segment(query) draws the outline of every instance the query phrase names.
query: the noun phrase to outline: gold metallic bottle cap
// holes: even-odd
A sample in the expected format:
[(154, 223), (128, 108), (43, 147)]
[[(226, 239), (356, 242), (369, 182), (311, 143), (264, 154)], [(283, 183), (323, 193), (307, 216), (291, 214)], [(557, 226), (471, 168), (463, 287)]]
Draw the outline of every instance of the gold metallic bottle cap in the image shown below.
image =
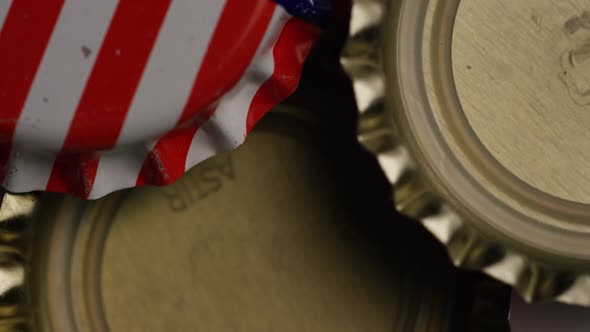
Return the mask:
[(355, 0), (352, 9), (349, 40), (343, 52), (342, 63), (352, 80), (360, 115), (359, 140), (374, 153), (394, 188), (397, 209), (419, 220), (446, 246), (456, 265), (481, 270), (513, 286), (529, 301), (554, 299), (568, 303), (590, 305), (590, 13), (586, 1), (516, 0), (477, 1), (473, 0)]
[[(458, 299), (459, 290), (466, 285), (438, 245), (423, 229), (393, 213), (388, 200), (373, 184), (386, 190), (376, 166), (352, 140), (334, 149), (330, 140), (341, 137), (328, 125), (320, 127), (316, 117), (285, 109), (271, 112), (253, 132), (244, 145), (235, 151), (217, 156), (194, 168), (177, 183), (162, 188), (146, 187), (112, 194), (96, 201), (84, 201), (59, 194), (27, 195), (4, 195), (0, 213), (0, 331), (66, 332), (89, 331), (221, 331), (316, 331), (320, 332), (411, 331), (429, 332), (472, 331), (501, 331), (506, 322), (509, 292), (493, 301), (488, 286), (482, 287), (484, 304), (472, 307), (471, 302)], [(361, 179), (350, 176), (359, 173), (365, 175)]]

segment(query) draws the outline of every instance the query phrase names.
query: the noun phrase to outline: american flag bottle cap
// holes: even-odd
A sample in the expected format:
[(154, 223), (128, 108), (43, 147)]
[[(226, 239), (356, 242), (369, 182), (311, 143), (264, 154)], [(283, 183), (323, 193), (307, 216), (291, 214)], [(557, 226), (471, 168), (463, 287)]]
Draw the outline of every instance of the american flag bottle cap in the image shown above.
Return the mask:
[(53, 0), (38, 2), (7, 0), (0, 2), (0, 163), (1, 185), (14, 193), (41, 190), (70, 193), (85, 198), (94, 199), (119, 189), (149, 184), (162, 185), (173, 182), (194, 165), (220, 152), (232, 149), (241, 144), (253, 126), (264, 114), (294, 91), (299, 81), (303, 63), (320, 30), (316, 26), (292, 15), (272, 0), (224, 0), (205, 1), (183, 0), (122, 1), (114, 0)]

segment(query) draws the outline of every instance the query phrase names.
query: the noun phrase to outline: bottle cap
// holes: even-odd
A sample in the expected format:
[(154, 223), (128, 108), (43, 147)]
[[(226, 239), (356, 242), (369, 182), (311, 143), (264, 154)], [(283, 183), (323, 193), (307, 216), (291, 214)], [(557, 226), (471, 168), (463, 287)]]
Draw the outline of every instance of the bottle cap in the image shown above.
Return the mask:
[[(81, 200), (70, 196), (46, 193), (38, 197), (6, 194), (0, 208), (0, 278), (0, 329), (14, 331), (228, 331), (255, 331), (268, 330), (291, 331), (381, 331), (402, 330), (412, 327), (412, 331), (452, 331), (456, 322), (469, 323), (470, 318), (489, 324), (502, 315), (502, 298), (489, 295), (473, 282), (462, 281), (468, 294), (461, 294), (457, 274), (435, 242), (411, 222), (389, 223), (390, 211), (386, 205), (376, 211), (376, 192), (338, 190), (347, 174), (340, 165), (354, 155), (353, 167), (358, 171), (366, 162), (363, 151), (352, 141), (341, 145), (342, 152), (332, 150), (332, 124), (300, 109), (284, 109), (273, 111), (259, 123), (244, 146), (230, 153), (218, 155), (196, 166), (176, 183), (163, 187), (141, 188), (115, 193), (97, 200)], [(472, 294), (485, 294), (485, 305), (472, 306)], [(369, 171), (363, 181), (351, 181), (365, 187), (366, 180), (381, 175)], [(411, 258), (398, 248), (402, 245), (413, 250)], [(371, 215), (373, 223), (367, 223), (366, 215)]]
[(0, 103), (2, 118), (0, 125), (0, 176), (3, 186), (14, 193), (41, 190), (70, 193), (84, 198), (97, 198), (119, 189), (149, 184), (163, 185), (175, 181), (188, 169), (215, 154), (237, 147), (255, 124), (266, 112), (293, 92), (298, 83), (303, 63), (320, 30), (314, 25), (292, 16), (282, 7), (270, 0), (230, 0), (226, 1), (158, 0), (147, 5), (113, 0), (99, 1), (52, 1), (43, 5), (11, 0), (0, 3)]
[(482, 270), (496, 278), (512, 285), (529, 301), (555, 299), (563, 302), (590, 305), (590, 113), (590, 105), (587, 69), (589, 64), (590, 17), (577, 1), (545, 1), (401, 0), (356, 0), (353, 5), (349, 41), (343, 52), (342, 63), (352, 79), (360, 114), (359, 139), (377, 158), (395, 190), (395, 203), (400, 211), (417, 219), (448, 247), (449, 254), (458, 266)]

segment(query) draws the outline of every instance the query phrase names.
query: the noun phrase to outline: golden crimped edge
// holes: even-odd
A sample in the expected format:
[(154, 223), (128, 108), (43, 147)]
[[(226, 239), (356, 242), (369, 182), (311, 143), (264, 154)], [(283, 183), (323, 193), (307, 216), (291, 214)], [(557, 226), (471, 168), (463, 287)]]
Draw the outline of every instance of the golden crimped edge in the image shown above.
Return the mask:
[(565, 303), (590, 306), (590, 276), (555, 270), (543, 264), (533, 261), (521, 254), (483, 237), (441, 197), (417, 167), (409, 146), (396, 126), (392, 112), (386, 105), (386, 82), (382, 62), (382, 24), (388, 12), (388, 7), (391, 0), (353, 0), (349, 33), (349, 38), (342, 53), (341, 63), (351, 79), (359, 112), (358, 138), (367, 150), (374, 153), (384, 172), (393, 187), (396, 207), (402, 213), (420, 221), (439, 241), (446, 245), (449, 255), (456, 266), (469, 269), (478, 269), (497, 279), (513, 286), (527, 302), (555, 300)]
[(30, 308), (27, 304), (25, 289), (25, 280), (30, 247), (26, 232), (27, 227), (37, 205), (38, 197), (33, 194), (25, 194), (15, 195), (6, 193), (1, 196), (2, 202), (0, 206), (0, 331), (30, 331)]

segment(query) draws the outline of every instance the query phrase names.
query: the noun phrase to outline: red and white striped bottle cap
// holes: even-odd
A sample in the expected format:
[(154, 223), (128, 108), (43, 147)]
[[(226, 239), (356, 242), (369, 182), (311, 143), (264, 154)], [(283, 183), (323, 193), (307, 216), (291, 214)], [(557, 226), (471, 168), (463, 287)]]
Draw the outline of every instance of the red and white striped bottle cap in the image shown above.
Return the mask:
[(294, 91), (299, 81), (303, 62), (319, 33), (316, 27), (291, 16), (271, 0), (217, 0), (213, 1), (175, 0), (129, 1), (107, 0), (52, 0), (37, 2), (8, 0), (0, 2), (0, 156), (2, 185), (13, 192), (40, 190), (71, 193), (84, 198), (98, 198), (115, 190), (147, 184), (163, 185), (174, 181), (194, 165), (216, 154), (240, 145), (252, 127), (264, 114)]

